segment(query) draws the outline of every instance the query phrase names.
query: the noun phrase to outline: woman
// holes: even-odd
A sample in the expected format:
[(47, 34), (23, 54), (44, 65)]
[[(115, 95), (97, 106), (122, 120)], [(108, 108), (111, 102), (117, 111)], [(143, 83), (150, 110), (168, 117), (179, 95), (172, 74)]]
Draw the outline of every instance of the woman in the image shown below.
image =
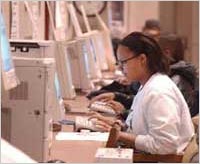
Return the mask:
[[(181, 154), (194, 134), (194, 129), (189, 112), (188, 107), (180, 91), (177, 87), (167, 75), (168, 69), (167, 61), (164, 56), (159, 46), (155, 40), (138, 32), (133, 32), (127, 36), (120, 42), (117, 55), (119, 64), (121, 65), (123, 72), (129, 81), (139, 81), (141, 85), (137, 94), (134, 99), (131, 109), (132, 109), (126, 120), (125, 126), (120, 123), (121, 126), (126, 127), (127, 132), (119, 132), (118, 136), (118, 140), (126, 143), (136, 149), (154, 154)], [(106, 122), (112, 126), (113, 121), (98, 115), (95, 115), (90, 118), (95, 117)]]

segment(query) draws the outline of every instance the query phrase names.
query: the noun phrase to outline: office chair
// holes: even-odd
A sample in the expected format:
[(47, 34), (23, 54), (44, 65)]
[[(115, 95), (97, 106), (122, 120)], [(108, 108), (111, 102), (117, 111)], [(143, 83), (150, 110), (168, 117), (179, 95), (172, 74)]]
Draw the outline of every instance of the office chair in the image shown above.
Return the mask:
[[(197, 163), (195, 162), (199, 163), (199, 115), (192, 117), (192, 121), (194, 125), (195, 129), (195, 134), (192, 139), (191, 141), (186, 148), (184, 154), (182, 161), (184, 163), (194, 162)], [(198, 156), (198, 159), (194, 159), (196, 155), (197, 158)]]

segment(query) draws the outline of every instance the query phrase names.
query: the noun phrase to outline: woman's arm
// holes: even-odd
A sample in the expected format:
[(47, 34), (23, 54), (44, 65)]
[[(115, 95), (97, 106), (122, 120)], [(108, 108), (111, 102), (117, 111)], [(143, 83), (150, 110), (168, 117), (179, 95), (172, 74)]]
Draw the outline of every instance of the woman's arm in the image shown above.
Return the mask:
[[(147, 123), (147, 127), (148, 133), (144, 134), (138, 134), (135, 140), (135, 147), (140, 150), (148, 152), (154, 154), (168, 154), (181, 153), (192, 135), (193, 131), (193, 128), (191, 123), (191, 119), (186, 105), (181, 108), (178, 107), (175, 96), (169, 93), (162, 93), (161, 95), (159, 91), (153, 91), (147, 95), (144, 100), (145, 108), (144, 116)], [(183, 115), (184, 117), (184, 122), (183, 119)], [(184, 132), (187, 131), (187, 133)]]
[(120, 131), (118, 135), (118, 141), (120, 141), (124, 143), (128, 146), (134, 148), (135, 148), (135, 140), (136, 136), (131, 133), (124, 132)]

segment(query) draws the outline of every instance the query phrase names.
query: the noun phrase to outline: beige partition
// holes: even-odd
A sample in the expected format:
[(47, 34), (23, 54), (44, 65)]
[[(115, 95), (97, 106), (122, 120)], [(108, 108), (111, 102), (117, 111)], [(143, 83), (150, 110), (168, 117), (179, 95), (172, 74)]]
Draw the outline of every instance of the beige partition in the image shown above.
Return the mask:
[(198, 54), (199, 48), (199, 41), (198, 43), (199, 29), (198, 25), (199, 23), (199, 2), (195, 1), (191, 2), (187, 1), (185, 2), (181, 1), (183, 2), (176, 2), (176, 24), (175, 29), (176, 27), (176, 33), (186, 38), (187, 44), (187, 48), (185, 52), (185, 60), (192, 62), (198, 69), (199, 65), (199, 52)]

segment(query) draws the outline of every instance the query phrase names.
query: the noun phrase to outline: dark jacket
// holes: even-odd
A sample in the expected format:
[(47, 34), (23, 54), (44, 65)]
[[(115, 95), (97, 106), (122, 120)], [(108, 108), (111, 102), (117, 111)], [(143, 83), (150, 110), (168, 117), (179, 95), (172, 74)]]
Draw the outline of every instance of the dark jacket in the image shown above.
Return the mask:
[(197, 73), (195, 67), (191, 64), (184, 61), (180, 61), (171, 65), (170, 66), (170, 75), (169, 75), (171, 78), (176, 84), (182, 93), (189, 107), (191, 116), (192, 117), (199, 113), (199, 81), (197, 75)]

